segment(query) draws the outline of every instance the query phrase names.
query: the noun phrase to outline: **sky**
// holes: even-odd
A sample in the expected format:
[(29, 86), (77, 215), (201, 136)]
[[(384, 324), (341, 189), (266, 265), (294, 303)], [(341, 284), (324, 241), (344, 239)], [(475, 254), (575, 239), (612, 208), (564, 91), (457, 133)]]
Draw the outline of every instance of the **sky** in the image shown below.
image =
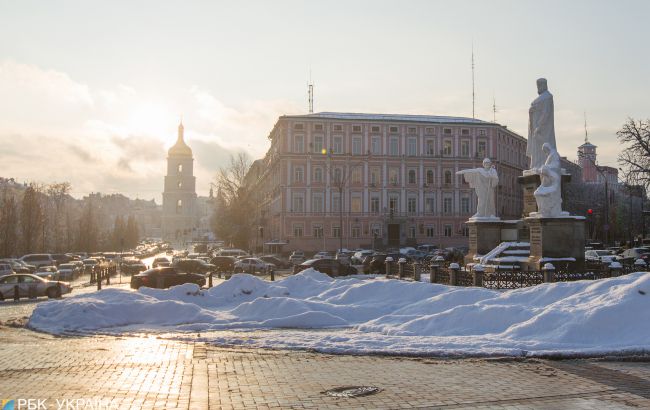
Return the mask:
[(649, 40), (650, 1), (294, 1), (58, 1), (0, 1), (0, 129), (0, 176), (24, 181), (71, 182), (73, 196), (80, 197), (92, 192), (123, 193), (132, 198), (155, 199), (160, 203), (167, 149), (175, 142), (178, 119), (183, 118), (187, 143), (193, 148), (198, 195), (206, 195), (219, 167), (227, 165), (229, 155), (245, 150), (253, 159), (262, 157), (270, 145), (267, 137), (279, 115), (307, 113), (307, 86), (310, 70), (315, 87), (315, 111), (325, 111), (472, 116), (471, 54), (475, 50), (476, 118), (492, 121), (496, 102), (496, 121), (526, 137), (529, 105), (536, 96), (535, 79), (545, 77), (554, 96), (557, 146), (561, 155), (576, 159), (576, 149), (585, 139), (585, 113), (590, 141), (598, 146), (599, 164), (615, 166), (619, 147), (615, 133), (628, 118), (650, 119)]

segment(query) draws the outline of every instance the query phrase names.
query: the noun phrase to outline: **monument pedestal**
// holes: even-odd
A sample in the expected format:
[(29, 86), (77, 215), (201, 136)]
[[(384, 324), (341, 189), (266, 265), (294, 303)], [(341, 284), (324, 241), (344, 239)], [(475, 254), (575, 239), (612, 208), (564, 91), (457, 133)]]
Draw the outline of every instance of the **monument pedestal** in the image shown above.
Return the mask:
[(547, 262), (554, 264), (556, 268), (560, 265), (568, 264), (571, 269), (582, 269), (584, 265), (585, 227), (585, 218), (578, 216), (567, 216), (554, 218), (525, 218), (524, 221), (529, 228), (530, 242), (530, 255), (529, 270), (539, 270)]
[(519, 241), (519, 232), (523, 225), (522, 220), (502, 220), (498, 219), (474, 220), (470, 219), (467, 223), (469, 234), (469, 248), (468, 253), (465, 258), (465, 263), (475, 263), (474, 258), (478, 255), (482, 256), (490, 252), (502, 242), (507, 241)]

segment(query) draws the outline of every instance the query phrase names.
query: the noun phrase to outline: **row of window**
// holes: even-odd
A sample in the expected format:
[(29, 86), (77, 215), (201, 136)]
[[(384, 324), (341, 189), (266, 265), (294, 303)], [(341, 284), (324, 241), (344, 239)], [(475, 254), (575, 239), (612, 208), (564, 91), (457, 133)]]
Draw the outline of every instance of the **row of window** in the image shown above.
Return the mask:
[[(311, 199), (311, 208), (310, 212), (317, 213), (325, 212), (325, 195), (322, 193), (313, 193)], [(306, 210), (304, 194), (293, 194), (291, 205), (291, 211), (295, 213), (304, 213)], [(401, 212), (400, 207), (400, 198), (399, 194), (389, 194), (387, 208), (389, 212), (397, 213)], [(369, 212), (373, 214), (378, 214), (382, 211), (381, 201), (378, 196), (371, 196), (369, 200)], [(362, 198), (354, 195), (350, 200), (350, 207), (349, 211), (353, 213), (363, 213)], [(412, 214), (418, 213), (418, 198), (412, 196), (406, 198), (406, 207), (405, 212)], [(426, 197), (424, 200), (424, 213), (432, 215), (436, 213), (436, 204), (435, 197)], [(330, 212), (340, 212), (342, 206), (341, 201), (341, 196), (337, 193), (333, 193), (331, 197), (330, 208)], [(442, 210), (443, 214), (452, 214), (454, 211), (454, 204), (453, 197), (443, 197), (442, 204)], [(461, 214), (470, 214), (470, 199), (467, 195), (460, 198), (460, 206), (459, 210)]]
[[(469, 139), (460, 141), (457, 154), (452, 139), (443, 139), (440, 151), (436, 151), (436, 140), (432, 138), (425, 140), (422, 155), (425, 156), (437, 156), (450, 157), (457, 156), (469, 158), (473, 155), (470, 149), (471, 143)], [(365, 151), (363, 148), (363, 140), (361, 136), (354, 136), (351, 141), (351, 155), (362, 155), (368, 153), (374, 155), (384, 155), (382, 148), (382, 137), (378, 136), (371, 136), (369, 146)], [(309, 152), (319, 154), (323, 154), (325, 147), (325, 136), (315, 135), (309, 145)], [(333, 136), (329, 151), (334, 154), (343, 154), (347, 151), (344, 148), (344, 136)], [(391, 156), (400, 156), (400, 137), (389, 137), (388, 144), (385, 154)], [(418, 156), (418, 139), (415, 137), (409, 137), (406, 141), (406, 146), (404, 155), (411, 156)], [(293, 135), (292, 153), (305, 153), (305, 135)], [(481, 158), (487, 154), (487, 140), (479, 140), (473, 156)]]
[[(361, 184), (363, 171), (360, 167), (353, 168), (348, 175), (348, 170), (343, 167), (334, 167), (331, 176), (332, 182), (337, 183), (342, 183)], [(368, 175), (368, 183), (375, 186), (382, 185), (381, 171), (381, 167), (370, 167)], [(392, 185), (396, 185), (400, 184), (400, 167), (388, 167), (388, 183)], [(304, 166), (297, 165), (293, 167), (293, 174), (292, 183), (296, 184), (305, 182), (305, 175)], [(324, 168), (316, 165), (313, 169), (311, 182), (319, 183), (324, 182)], [(412, 168), (407, 170), (406, 175), (406, 184), (418, 184), (417, 170)], [(431, 186), (435, 185), (435, 175), (433, 169), (426, 169), (424, 176), (424, 184)], [(442, 184), (447, 185), (454, 183), (454, 173), (450, 170), (443, 171)]]
[[(424, 133), (427, 135), (436, 135), (439, 130), (435, 127), (424, 127)], [(293, 131), (304, 131), (307, 129), (305, 123), (293, 123)], [(363, 125), (353, 125), (348, 128), (352, 133), (363, 133)], [(406, 126), (406, 132), (411, 135), (417, 135), (418, 133), (419, 127), (413, 126)], [(381, 126), (375, 125), (371, 125), (369, 129), (371, 133), (382, 133)], [(400, 133), (400, 126), (391, 125), (387, 128), (389, 133)], [(316, 123), (311, 125), (314, 131), (324, 131), (324, 124), (320, 123)], [(442, 135), (453, 135), (453, 129), (449, 127), (442, 127)], [(333, 124), (332, 129), (336, 132), (343, 132), (344, 128), (343, 124)], [(467, 136), (471, 135), (469, 128), (461, 128), (459, 135)], [(486, 129), (478, 129), (478, 136), (486, 136), (487, 134)]]
[[(420, 225), (419, 228), (414, 225), (407, 226), (407, 234), (408, 238), (418, 238), (418, 229), (421, 236), (425, 236), (429, 238), (437, 237), (439, 235), (436, 229), (436, 225)], [(367, 237), (380, 239), (382, 236), (382, 224), (372, 224), (369, 231), (364, 231)], [(311, 224), (312, 229), (311, 236), (315, 238), (322, 238), (326, 236), (325, 229), (322, 224)], [(293, 237), (300, 238), (305, 236), (304, 223), (294, 223), (292, 226)], [(350, 230), (350, 238), (361, 238), (363, 230), (361, 226), (357, 225), (351, 225)], [(450, 237), (454, 235), (453, 224), (444, 224), (442, 228), (441, 236)], [(341, 227), (337, 225), (332, 225), (329, 234), (329, 238), (341, 238)], [(463, 236), (469, 236), (469, 230), (467, 226), (463, 224), (456, 233)]]

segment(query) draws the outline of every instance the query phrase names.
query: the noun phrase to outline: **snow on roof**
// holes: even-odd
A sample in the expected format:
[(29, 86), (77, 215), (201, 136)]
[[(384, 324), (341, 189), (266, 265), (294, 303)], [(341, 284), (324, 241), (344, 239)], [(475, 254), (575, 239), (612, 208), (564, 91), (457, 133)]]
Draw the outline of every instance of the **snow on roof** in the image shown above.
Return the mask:
[(420, 122), (439, 123), (443, 124), (452, 123), (482, 125), (498, 125), (498, 124), (476, 119), (465, 117), (442, 116), (430, 115), (396, 114), (377, 114), (355, 113), (322, 112), (313, 114), (299, 115), (288, 115), (283, 117), (288, 118), (319, 119), (349, 120), (364, 121), (381, 121), (404, 122)]

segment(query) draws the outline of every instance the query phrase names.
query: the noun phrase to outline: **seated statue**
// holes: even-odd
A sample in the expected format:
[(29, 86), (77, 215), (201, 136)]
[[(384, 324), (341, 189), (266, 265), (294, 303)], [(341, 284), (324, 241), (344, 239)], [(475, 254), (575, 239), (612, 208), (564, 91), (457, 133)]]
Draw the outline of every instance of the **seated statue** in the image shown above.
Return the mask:
[(456, 172), (457, 175), (463, 175), (466, 182), (475, 190), (477, 197), (477, 213), (471, 217), (470, 220), (483, 218), (492, 219), (496, 219), (495, 193), (495, 189), (498, 185), (498, 175), (489, 157), (483, 160), (483, 168), (467, 169)]
[(541, 167), (533, 169), (534, 173), (540, 175), (541, 184), (534, 193), (537, 204), (538, 212), (530, 215), (536, 217), (558, 217), (563, 215), (562, 209), (561, 186), (561, 169), (560, 158), (557, 150), (548, 143), (543, 143), (542, 150), (547, 156), (545, 163)]

